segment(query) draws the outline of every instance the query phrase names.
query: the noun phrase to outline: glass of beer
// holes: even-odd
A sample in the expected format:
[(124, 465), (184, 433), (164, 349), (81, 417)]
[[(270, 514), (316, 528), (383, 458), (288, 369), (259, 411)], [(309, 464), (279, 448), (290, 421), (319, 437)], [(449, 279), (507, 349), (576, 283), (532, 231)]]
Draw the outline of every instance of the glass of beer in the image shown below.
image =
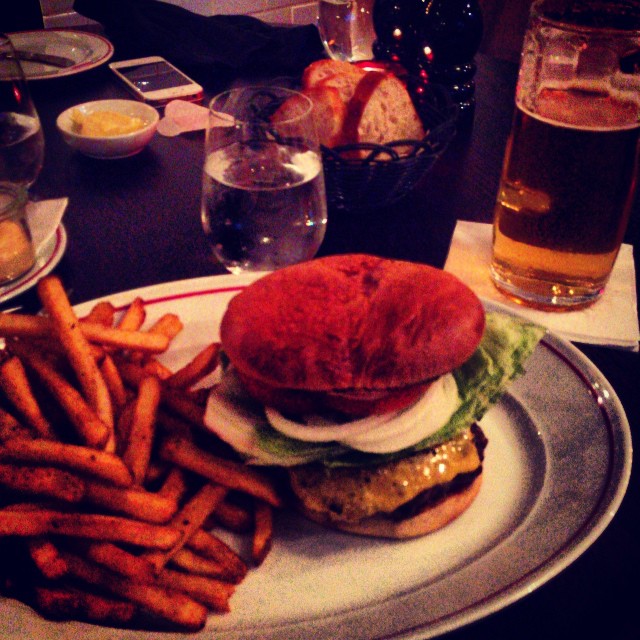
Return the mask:
[(283, 87), (258, 86), (233, 89), (216, 96), (211, 102), (206, 136), (201, 215), (203, 228), (216, 259), (230, 272), (237, 274), (249, 271), (269, 271), (314, 257), (324, 238), (327, 220), (327, 208), (322, 159), (313, 113), (313, 104), (307, 96)]
[(513, 125), (507, 145), (494, 218), (491, 276), (497, 288), (518, 302), (543, 309), (567, 310), (585, 307), (596, 301), (604, 291), (624, 236), (633, 203), (637, 179), (640, 129), (640, 2), (614, 3), (591, 0), (539, 0), (533, 4), (522, 52)]

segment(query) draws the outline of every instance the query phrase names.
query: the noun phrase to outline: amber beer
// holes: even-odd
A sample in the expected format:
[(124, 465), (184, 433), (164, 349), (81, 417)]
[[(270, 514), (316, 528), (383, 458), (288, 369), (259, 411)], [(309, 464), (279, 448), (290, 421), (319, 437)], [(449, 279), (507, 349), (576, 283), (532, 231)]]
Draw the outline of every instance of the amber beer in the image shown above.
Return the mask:
[(606, 284), (621, 244), (630, 213), (636, 186), (640, 129), (639, 106), (625, 94), (624, 98), (601, 88), (589, 86), (544, 87), (537, 96), (534, 113), (519, 102), (506, 152), (495, 212), (492, 277), (498, 288), (534, 306), (571, 307), (586, 305), (597, 299)]

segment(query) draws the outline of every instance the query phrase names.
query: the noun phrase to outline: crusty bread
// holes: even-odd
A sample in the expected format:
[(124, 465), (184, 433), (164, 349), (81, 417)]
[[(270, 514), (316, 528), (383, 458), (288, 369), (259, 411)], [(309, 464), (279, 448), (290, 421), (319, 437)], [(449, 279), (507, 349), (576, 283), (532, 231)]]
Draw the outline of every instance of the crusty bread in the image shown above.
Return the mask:
[(346, 107), (353, 96), (357, 86), (362, 77), (358, 75), (337, 73), (322, 80), (316, 85), (318, 87), (333, 88), (337, 90), (341, 99)]
[[(341, 98), (339, 91), (333, 87), (316, 86), (303, 89), (301, 93), (311, 99), (313, 103), (313, 118), (316, 125), (319, 141), (323, 146), (332, 147), (341, 143), (343, 126), (346, 115), (346, 105)], [(303, 114), (307, 107), (306, 101), (295, 95), (285, 101), (272, 116), (272, 121), (277, 122)]]
[(360, 79), (366, 72), (359, 67), (348, 62), (328, 59), (323, 59), (314, 62), (307, 66), (303, 73), (302, 80), (302, 84), (303, 88), (308, 88), (316, 86), (321, 82), (337, 74)]
[(394, 389), (419, 384), (450, 371), (465, 362), (474, 352), (483, 334), (485, 314), (479, 299), (467, 286), (450, 273), (425, 265), (358, 254), (347, 254), (321, 258), (277, 270), (256, 281), (232, 299), (222, 320), (220, 331), (223, 348), (238, 372), (273, 387), (317, 391)]
[(346, 107), (353, 94), (358, 83), (366, 73), (362, 68), (344, 61), (325, 60), (321, 60), (313, 63), (307, 67), (303, 73), (303, 77), (302, 82), (305, 89), (316, 87), (330, 87), (338, 90), (340, 96)]
[[(342, 61), (323, 59), (310, 64), (305, 70), (302, 78), (303, 92), (315, 91), (320, 104), (317, 114), (317, 124), (323, 144), (328, 147), (361, 143), (385, 144), (399, 140), (421, 140), (425, 134), (421, 121), (405, 85), (395, 75), (378, 70), (366, 71), (361, 67)], [(409, 153), (412, 147), (407, 145), (394, 148), (401, 155)], [(354, 158), (366, 157), (368, 150), (351, 152)], [(337, 91), (342, 104), (334, 100)], [(340, 133), (336, 129), (342, 123)]]
[(397, 521), (381, 516), (373, 516), (354, 523), (330, 521), (325, 514), (309, 510), (303, 503), (298, 502), (297, 508), (307, 518), (325, 526), (350, 533), (372, 537), (379, 537), (397, 539), (412, 538), (422, 536), (442, 528), (460, 516), (472, 503), (480, 491), (482, 480), (482, 473), (465, 489), (449, 496), (432, 506), (428, 507), (413, 517)]
[[(370, 70), (358, 83), (349, 103), (343, 131), (343, 139), (348, 143), (364, 143), (383, 144), (398, 140), (421, 140), (425, 134), (423, 126), (405, 86), (395, 75)], [(399, 153), (408, 152), (410, 147), (395, 148)]]

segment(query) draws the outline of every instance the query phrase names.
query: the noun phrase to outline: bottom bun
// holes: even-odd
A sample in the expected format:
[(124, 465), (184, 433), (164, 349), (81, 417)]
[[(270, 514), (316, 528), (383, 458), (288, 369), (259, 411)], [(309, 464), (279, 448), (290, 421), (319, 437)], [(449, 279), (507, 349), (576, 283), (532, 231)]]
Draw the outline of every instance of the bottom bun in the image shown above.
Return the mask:
[(482, 479), (482, 473), (465, 489), (449, 496), (434, 505), (428, 507), (413, 517), (398, 521), (382, 516), (374, 516), (354, 523), (330, 521), (323, 513), (308, 510), (300, 501), (297, 507), (304, 516), (324, 526), (355, 534), (366, 536), (399, 539), (419, 537), (440, 529), (461, 515), (471, 504), (480, 490)]

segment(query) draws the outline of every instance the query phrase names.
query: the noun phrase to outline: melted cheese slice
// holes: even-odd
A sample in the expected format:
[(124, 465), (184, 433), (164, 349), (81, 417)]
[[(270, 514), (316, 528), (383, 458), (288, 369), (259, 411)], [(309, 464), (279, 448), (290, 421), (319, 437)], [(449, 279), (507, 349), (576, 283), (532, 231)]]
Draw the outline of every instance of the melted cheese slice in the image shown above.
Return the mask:
[(458, 474), (476, 471), (481, 464), (471, 431), (467, 431), (432, 449), (387, 464), (356, 468), (330, 468), (312, 465), (291, 468), (290, 477), (295, 494), (302, 499), (307, 509), (320, 513), (337, 522), (353, 522), (381, 513), (391, 513), (424, 491), (453, 480)]

